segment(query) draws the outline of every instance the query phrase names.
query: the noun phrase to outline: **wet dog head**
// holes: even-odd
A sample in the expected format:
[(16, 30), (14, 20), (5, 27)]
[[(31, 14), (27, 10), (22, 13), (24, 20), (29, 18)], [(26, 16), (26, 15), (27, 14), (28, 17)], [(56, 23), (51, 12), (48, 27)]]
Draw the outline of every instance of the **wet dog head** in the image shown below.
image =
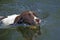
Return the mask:
[(15, 23), (19, 23), (17, 24), (24, 23), (31, 25), (36, 25), (40, 23), (41, 21), (36, 15), (33, 11), (25, 11), (23, 12), (18, 16), (16, 18), (14, 22)]

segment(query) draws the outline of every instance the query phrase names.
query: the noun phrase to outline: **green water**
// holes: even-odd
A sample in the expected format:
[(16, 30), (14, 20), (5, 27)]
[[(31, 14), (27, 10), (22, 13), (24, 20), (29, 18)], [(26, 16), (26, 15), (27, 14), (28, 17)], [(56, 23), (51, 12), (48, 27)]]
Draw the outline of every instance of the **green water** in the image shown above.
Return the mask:
[[(42, 19), (44, 21), (41, 23), (41, 31), (42, 31), (42, 34), (39, 37), (36, 38), (36, 40), (60, 40), (60, 0), (0, 0), (0, 15), (7, 16), (7, 15), (11, 15), (11, 14), (18, 14), (26, 10), (32, 10), (38, 13), (36, 14), (41, 18), (44, 16), (48, 15), (48, 17), (44, 19)], [(4, 30), (0, 29), (0, 40), (23, 40), (23, 38), (21, 34), (17, 32), (16, 30), (6, 30), (4, 31)], [(4, 35), (1, 34), (5, 33)], [(6, 32), (6, 33), (5, 32)]]

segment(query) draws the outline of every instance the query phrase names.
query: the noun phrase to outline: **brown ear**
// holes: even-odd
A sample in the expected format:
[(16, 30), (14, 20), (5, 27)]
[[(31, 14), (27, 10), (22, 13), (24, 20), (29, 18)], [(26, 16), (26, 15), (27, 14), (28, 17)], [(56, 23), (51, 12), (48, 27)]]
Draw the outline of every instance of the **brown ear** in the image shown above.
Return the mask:
[(15, 18), (14, 23), (15, 24), (20, 21), (21, 18), (23, 18), (25, 12), (22, 12), (20, 15)]
[(17, 16), (14, 21), (14, 25), (15, 24), (21, 19), (21, 16)]

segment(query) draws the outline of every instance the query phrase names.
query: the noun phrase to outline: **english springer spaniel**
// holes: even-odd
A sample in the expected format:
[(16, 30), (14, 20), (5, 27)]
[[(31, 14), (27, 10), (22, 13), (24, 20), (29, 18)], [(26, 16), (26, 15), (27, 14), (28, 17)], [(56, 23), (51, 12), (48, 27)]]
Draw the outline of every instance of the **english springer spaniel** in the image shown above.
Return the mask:
[(17, 24), (25, 23), (26, 24), (32, 25), (36, 25), (40, 23), (41, 21), (36, 15), (33, 11), (25, 11), (23, 12), (19, 15), (16, 14), (5, 17), (0, 17), (0, 19), (4, 25)]

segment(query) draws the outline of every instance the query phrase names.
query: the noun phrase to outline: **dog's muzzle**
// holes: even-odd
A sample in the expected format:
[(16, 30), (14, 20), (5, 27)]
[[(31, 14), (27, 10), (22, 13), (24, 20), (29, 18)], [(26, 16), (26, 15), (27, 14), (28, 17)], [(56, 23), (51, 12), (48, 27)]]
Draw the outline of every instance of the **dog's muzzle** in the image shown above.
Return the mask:
[(41, 19), (40, 19), (36, 17), (34, 17), (34, 20), (36, 24), (40, 24), (41, 23)]

